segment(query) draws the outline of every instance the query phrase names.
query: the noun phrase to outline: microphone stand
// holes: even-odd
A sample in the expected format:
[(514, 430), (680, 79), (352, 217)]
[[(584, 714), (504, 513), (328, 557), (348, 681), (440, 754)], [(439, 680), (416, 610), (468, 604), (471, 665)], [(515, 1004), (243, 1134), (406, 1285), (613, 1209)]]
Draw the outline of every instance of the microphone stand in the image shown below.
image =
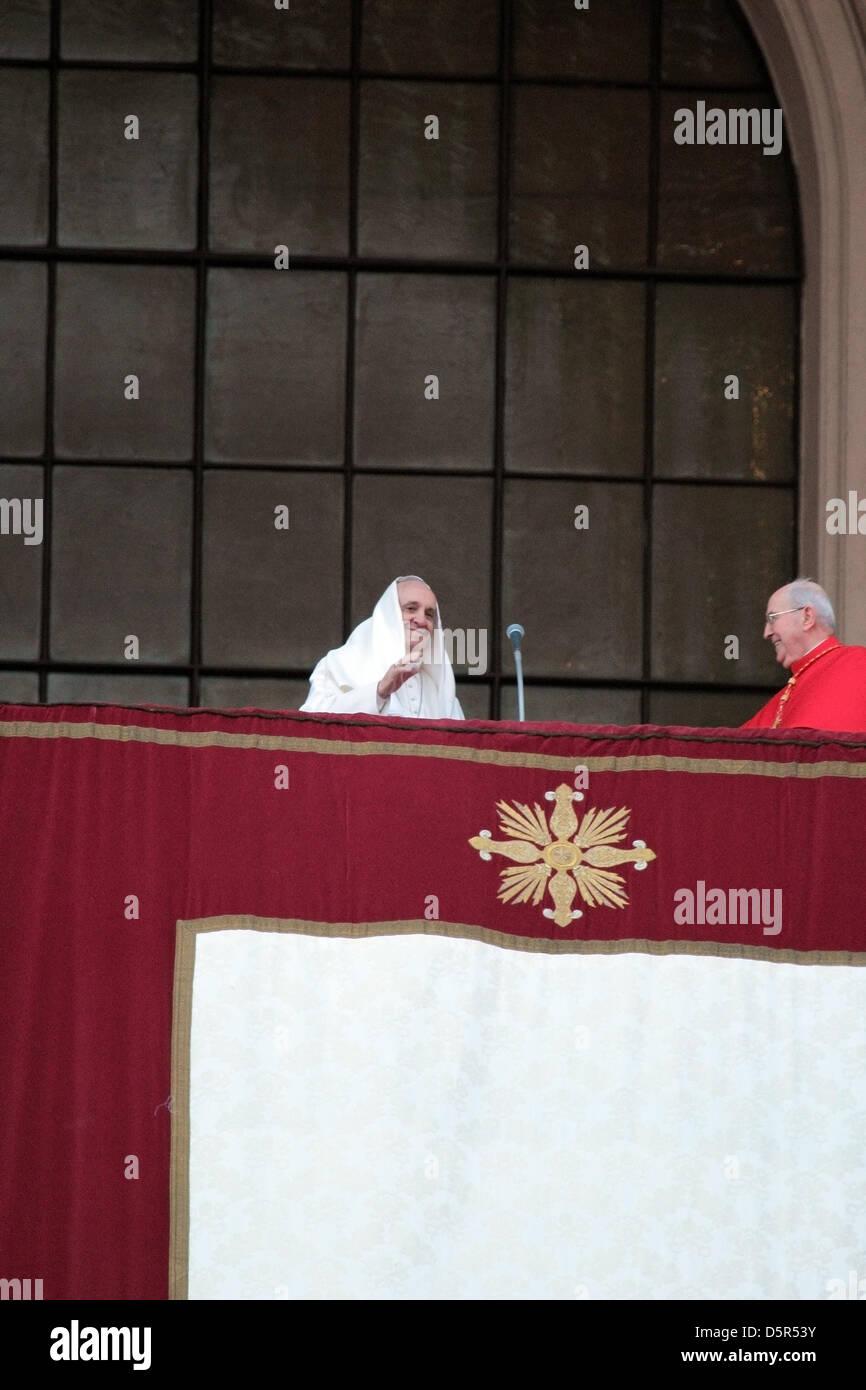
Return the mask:
[(519, 647), (516, 647), (514, 654), (517, 679), (518, 707), (518, 718), (519, 722), (525, 722), (524, 686), (523, 681), (522, 658), (522, 653)]
[(518, 709), (518, 722), (525, 722), (524, 686), (523, 682), (522, 653), (520, 643), (524, 633), (523, 627), (519, 624), (511, 624), (508, 628), (506, 634), (512, 642), (517, 679)]

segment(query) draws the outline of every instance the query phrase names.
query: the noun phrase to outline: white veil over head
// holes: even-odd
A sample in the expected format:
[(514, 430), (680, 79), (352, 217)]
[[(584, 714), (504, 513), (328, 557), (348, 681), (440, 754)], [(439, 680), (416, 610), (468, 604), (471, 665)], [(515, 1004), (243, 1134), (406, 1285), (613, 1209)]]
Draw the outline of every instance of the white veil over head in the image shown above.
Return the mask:
[[(404, 657), (407, 651), (404, 623), (397, 586), (408, 579), (430, 586), (418, 575), (401, 575), (392, 581), (376, 603), (372, 615), (357, 626), (342, 647), (330, 651), (320, 664), (320, 674), (332, 680), (341, 691), (353, 690), (379, 681), (390, 666)], [(425, 642), (424, 659), (418, 673), (422, 686), (422, 712), (429, 717), (449, 717), (456, 693), (453, 669), (444, 643), (440, 612), (437, 604), (432, 640)]]

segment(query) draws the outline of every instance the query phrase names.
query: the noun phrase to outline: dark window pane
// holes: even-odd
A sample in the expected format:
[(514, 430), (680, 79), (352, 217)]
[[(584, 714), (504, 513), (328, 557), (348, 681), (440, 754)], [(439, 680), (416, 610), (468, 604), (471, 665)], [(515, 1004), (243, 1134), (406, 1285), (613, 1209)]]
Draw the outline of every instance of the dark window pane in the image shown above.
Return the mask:
[(70, 673), (61, 672), (48, 675), (47, 703), (85, 703), (127, 705), (158, 705), (176, 707), (187, 707), (189, 680), (184, 676), (170, 676)]
[(215, 77), (212, 90), (210, 160), (210, 246), (216, 250), (248, 250), (273, 256), (276, 245), (286, 245), (292, 254), (343, 255), (348, 251), (348, 157), (349, 83), (302, 78)]
[(36, 262), (0, 262), (0, 322), (4, 327), (0, 337), (0, 450), (13, 455), (41, 455), (44, 442), (46, 303), (46, 267)]
[(349, 68), (351, 55), (351, 0), (291, 0), (290, 9), (276, 10), (271, 0), (213, 0), (213, 62), (224, 65), (332, 70)]
[(13, 671), (0, 671), (0, 701), (11, 703), (37, 703), (39, 698), (38, 691), (38, 676), (35, 672)]
[(197, 56), (198, 38), (198, 6), (189, 0), (61, 0), (61, 55), (66, 60), (79, 59), (194, 62)]
[(654, 691), (650, 693), (649, 722), (656, 725), (671, 726), (736, 728), (748, 720), (765, 703), (765, 697), (744, 692), (726, 692)]
[(43, 544), (48, 520), (45, 512), (42, 467), (0, 465), (0, 658), (7, 660), (33, 660), (39, 657), (40, 633), (40, 605)]
[(46, 243), (48, 230), (48, 76), (47, 71), (0, 69), (0, 223), (0, 242), (13, 245), (39, 245)]
[(649, 22), (651, 7), (646, 0), (592, 0), (586, 9), (576, 10), (571, 0), (514, 0), (514, 73), (522, 77), (545, 77), (580, 78), (598, 81), (647, 81), (649, 76)]
[[(780, 481), (794, 479), (796, 453), (793, 426), (794, 399), (795, 295), (789, 287), (661, 284), (657, 292), (655, 467), (657, 475)], [(725, 382), (732, 374), (738, 378), (739, 399), (725, 398), (736, 386)]]
[[(93, 247), (144, 247), (183, 249), (196, 245), (197, 145), (197, 80), (184, 74), (70, 71), (59, 74), (59, 110), (58, 237), (60, 244)], [(124, 135), (128, 115), (139, 118), (139, 139), (129, 140)]]
[[(203, 659), (208, 665), (312, 667), (324, 651), (339, 644), (342, 607), (343, 482), (340, 477), (244, 472), (210, 472), (206, 474), (203, 544)], [(288, 529), (276, 529), (275, 507), (288, 507)]]
[[(643, 532), (643, 494), (641, 485), (513, 480), (506, 484), (503, 572), (504, 622), (520, 622), (527, 632), (523, 642), (524, 668), (529, 675), (624, 678), (641, 676)], [(575, 506), (588, 506), (588, 527), (575, 530)], [(503, 670), (509, 670), (513, 660), (509, 641), (501, 634)]]
[(51, 652), (53, 660), (125, 663), (124, 642), (128, 634), (137, 636), (141, 663), (181, 663), (189, 661), (190, 530), (192, 515), (192, 477), (187, 470), (69, 467), (55, 469), (52, 577)]
[(434, 4), (407, 5), (406, 0), (363, 0), (362, 66), (366, 69), (403, 73), (438, 73), (460, 75), (491, 75), (497, 68), (499, 0), (474, 0), (470, 6), (463, 0), (439, 0)]
[(643, 471), (644, 333), (645, 290), (640, 284), (556, 279), (512, 278), (508, 288), (508, 344), (505, 425), (508, 469), (640, 476)]
[[(558, 686), (545, 687), (525, 686), (525, 717), (530, 722), (632, 726), (640, 723), (640, 692), (635, 690), (609, 690), (597, 687), (580, 687)], [(517, 688), (509, 683), (503, 687), (501, 700), (502, 718), (506, 720), (516, 720), (518, 716)]]
[(17, 0), (14, 5), (6, 4), (0, 11), (0, 58), (23, 58), (36, 59), (49, 57), (50, 35), (50, 0)]
[(662, 81), (684, 84), (738, 84), (760, 86), (768, 81), (761, 57), (738, 5), (730, 0), (665, 0), (662, 9)]
[[(773, 662), (770, 647), (762, 638), (765, 603), (774, 590), (794, 576), (794, 526), (792, 493), (781, 489), (698, 487), (659, 485), (654, 489), (653, 559), (653, 675), (660, 679), (756, 683), (772, 680)], [(727, 643), (730, 637), (736, 637), (738, 646)], [(726, 648), (739, 656), (725, 657)]]
[[(355, 448), (358, 467), (429, 468), (492, 468), (493, 429), (495, 285), (492, 279), (407, 274), (359, 276), (358, 287), (357, 382), (355, 398)], [(438, 377), (438, 399), (425, 397), (436, 385), (424, 383), (432, 376)]]
[[(58, 298), (56, 365), (55, 439), (59, 456), (87, 458), (132, 458), (142, 460), (186, 460), (192, 455), (192, 392), (195, 272), (185, 268), (114, 266), (60, 265), (57, 272)], [(136, 388), (125, 379), (133, 375), (139, 378), (139, 399), (126, 399), (126, 392)]]
[[(359, 193), (359, 248), (362, 255), (492, 259), (496, 251), (497, 185), (497, 94), (492, 86), (371, 81), (363, 84), (362, 93)], [(429, 139), (424, 135), (427, 116), (439, 118), (439, 139)]]
[(200, 684), (200, 702), (202, 707), (229, 709), (297, 710), (304, 702), (309, 692), (309, 683), (305, 680), (285, 680), (249, 677), (211, 677), (202, 677)]
[(645, 92), (557, 88), (527, 86), (514, 89), (514, 135), (510, 251), (513, 261), (574, 267), (576, 245), (588, 247), (589, 267), (646, 263), (649, 118), (649, 98)]
[(480, 479), (363, 476), (356, 478), (353, 535), (353, 626), (370, 615), (378, 598), (392, 580), (402, 574), (418, 574), (430, 585), (438, 599), (443, 627), (466, 632), (466, 651), (471, 647), (467, 629), (473, 629), (474, 652), (479, 655), (481, 641), (487, 642), (487, 667), (490, 663), (489, 615), (492, 495), (490, 482)]
[(456, 689), (457, 697), (466, 719), (471, 720), (490, 720), (491, 696), (490, 689), (485, 681), (469, 679), (456, 681)]
[(342, 463), (344, 451), (344, 397), (346, 314), (346, 282), (342, 274), (264, 270), (213, 270), (208, 279), (206, 453), (210, 460), (245, 463)]
[[(698, 144), (698, 133), (705, 134), (713, 110), (724, 113), (724, 134), (741, 135), (740, 117), (730, 120), (728, 111), (768, 112), (767, 136), (772, 147), (772, 113), (778, 106), (773, 92), (730, 93), (669, 92), (662, 94), (658, 255), (659, 266), (716, 271), (776, 271), (793, 273), (795, 262), (790, 170), (784, 133), (780, 153), (764, 155), (763, 144)], [(677, 111), (690, 112), (694, 118), (696, 144), (676, 144), (674, 130), (689, 133), (685, 115), (675, 119)]]

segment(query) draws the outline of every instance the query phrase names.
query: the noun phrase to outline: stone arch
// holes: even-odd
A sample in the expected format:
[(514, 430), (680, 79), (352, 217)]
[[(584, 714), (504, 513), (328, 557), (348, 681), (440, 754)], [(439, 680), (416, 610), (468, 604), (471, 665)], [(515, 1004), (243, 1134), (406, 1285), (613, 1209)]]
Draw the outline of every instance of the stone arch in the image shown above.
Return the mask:
[(866, 0), (750, 0), (739, 3), (761, 48), (784, 112), (786, 130), (799, 181), (804, 265), (800, 415), (800, 518), (798, 544), (801, 568), (821, 581), (832, 594), (844, 641), (866, 643), (866, 537), (834, 537), (826, 532), (826, 502), (854, 490), (866, 497)]

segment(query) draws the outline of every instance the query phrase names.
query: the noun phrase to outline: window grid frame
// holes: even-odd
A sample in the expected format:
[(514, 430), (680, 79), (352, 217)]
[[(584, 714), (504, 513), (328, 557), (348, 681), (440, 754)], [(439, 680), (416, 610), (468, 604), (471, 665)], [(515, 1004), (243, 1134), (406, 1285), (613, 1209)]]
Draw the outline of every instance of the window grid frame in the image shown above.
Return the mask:
[[(791, 494), (793, 502), (792, 559), (797, 560), (800, 512), (799, 462), (803, 249), (799, 194), (786, 143), (784, 158), (793, 225), (793, 271), (735, 272), (661, 268), (656, 264), (659, 200), (661, 102), (663, 92), (774, 93), (768, 75), (766, 88), (750, 83), (661, 82), (663, 0), (650, 0), (650, 69), (648, 82), (514, 76), (514, 0), (499, 0), (498, 72), (478, 76), (360, 68), (364, 0), (351, 0), (351, 67), (326, 69), (219, 64), (212, 62), (212, 0), (200, 0), (197, 61), (63, 60), (60, 55), (60, 5), (51, 3), (48, 58), (2, 58), (0, 69), (35, 68), (49, 72), (48, 160), (48, 238), (45, 246), (0, 246), (0, 260), (37, 261), (47, 267), (44, 448), (42, 457), (3, 455), (4, 465), (42, 466), (44, 518), (41, 573), (39, 657), (35, 660), (0, 659), (0, 672), (36, 672), (39, 704), (46, 703), (50, 674), (184, 676), (190, 705), (198, 706), (202, 677), (306, 680), (310, 672), (294, 667), (236, 667), (202, 662), (204, 471), (343, 474), (343, 631), (349, 635), (352, 605), (354, 476), (422, 476), (490, 479), (492, 483), (490, 586), (491, 631), (489, 672), (469, 681), (488, 690), (490, 718), (499, 719), (503, 692), (514, 687), (513, 671), (503, 668), (499, 636), (506, 616), (502, 611), (505, 485), (512, 480), (602, 482), (607, 486), (642, 484), (644, 539), (642, 562), (643, 629), (640, 678), (616, 678), (526, 675), (526, 686), (640, 691), (640, 721), (646, 722), (653, 691), (767, 695), (775, 685), (652, 678), (652, 507), (654, 486), (673, 482), (682, 487), (771, 488)], [(90, 264), (189, 266), (196, 271), (193, 379), (193, 458), (188, 462), (145, 460), (149, 469), (180, 469), (192, 475), (193, 497), (190, 554), (189, 662), (180, 664), (69, 662), (50, 659), (53, 471), (67, 466), (138, 467), (138, 460), (54, 458), (55, 351), (57, 310), (57, 265)], [(272, 255), (211, 251), (207, 244), (209, 203), (210, 84), (214, 75), (338, 80), (349, 83), (348, 255), (292, 254), (293, 272), (334, 270), (348, 277), (343, 465), (235, 464), (208, 461), (203, 457), (208, 273), (212, 268), (250, 268), (273, 271)], [(494, 446), (489, 467), (418, 469), (354, 468), (357, 276), (366, 272), (495, 276)], [(793, 471), (789, 480), (654, 477), (655, 338), (657, 285), (666, 283), (794, 286)], [(577, 276), (598, 280), (639, 281), (645, 285), (643, 474), (632, 477), (506, 469), (504, 437), (508, 290), (511, 277), (570, 279)], [(188, 250), (59, 247), (57, 243), (59, 74), (68, 70), (191, 73), (198, 82), (196, 247)], [(515, 86), (649, 91), (650, 102), (647, 264), (570, 271), (562, 266), (508, 263), (513, 134), (512, 95)], [(495, 261), (358, 256), (358, 222), (362, 84), (370, 80), (497, 87), (497, 251)], [(761, 53), (735, 0), (727, 8), (766, 69)]]

